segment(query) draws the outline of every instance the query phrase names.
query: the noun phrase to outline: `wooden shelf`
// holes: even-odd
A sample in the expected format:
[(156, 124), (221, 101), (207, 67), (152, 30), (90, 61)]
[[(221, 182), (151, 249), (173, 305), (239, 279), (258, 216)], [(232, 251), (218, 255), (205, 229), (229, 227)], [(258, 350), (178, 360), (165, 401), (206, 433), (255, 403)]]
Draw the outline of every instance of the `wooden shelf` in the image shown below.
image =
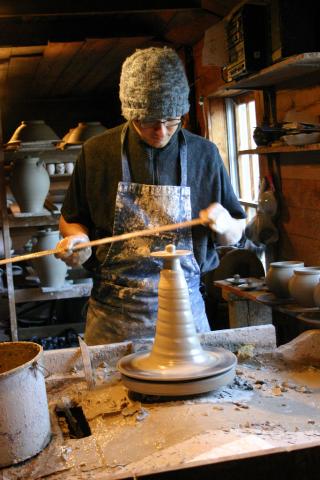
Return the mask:
[(70, 288), (59, 291), (45, 292), (39, 287), (31, 288), (15, 289), (15, 302), (20, 303), (36, 301), (43, 301), (61, 299), (75, 298), (84, 297), (89, 297), (91, 293), (92, 285), (91, 283), (84, 283), (80, 284), (76, 284), (70, 285)]
[(49, 325), (18, 327), (19, 340), (27, 340), (35, 336), (45, 337), (52, 336), (62, 335), (66, 330), (73, 330), (79, 334), (85, 332), (85, 322), (80, 322), (78, 323), (68, 323)]
[(63, 149), (54, 147), (53, 146), (45, 149), (37, 148), (37, 147), (25, 149), (14, 149), (4, 150), (5, 163), (9, 164), (14, 161), (18, 157), (34, 156), (38, 156), (46, 163), (60, 163), (75, 162), (77, 158), (81, 148), (81, 146), (74, 146)]
[(69, 179), (71, 178), (71, 174), (67, 173), (63, 173), (65, 174), (55, 174), (49, 175), (51, 181), (54, 181), (64, 179)]
[(320, 151), (320, 142), (315, 144), (311, 144), (298, 146), (287, 145), (271, 146), (262, 146), (255, 149), (242, 150), (238, 151), (239, 155), (252, 154), (263, 154), (286, 153), (295, 153), (313, 151)]
[(311, 52), (292, 56), (261, 70), (260, 72), (253, 74), (241, 79), (226, 84), (219, 88), (213, 95), (216, 97), (224, 97), (233, 96), (243, 92), (243, 90), (258, 90), (273, 86), (280, 86), (284, 88), (288, 82), (292, 88), (292, 81), (316, 72), (318, 72), (320, 77), (320, 52)]
[(19, 217), (14, 217), (13, 215), (9, 215), (8, 218), (10, 228), (31, 227), (39, 227), (54, 226), (58, 225), (59, 221), (60, 213), (57, 215), (50, 215), (35, 217), (29, 217), (25, 218)]

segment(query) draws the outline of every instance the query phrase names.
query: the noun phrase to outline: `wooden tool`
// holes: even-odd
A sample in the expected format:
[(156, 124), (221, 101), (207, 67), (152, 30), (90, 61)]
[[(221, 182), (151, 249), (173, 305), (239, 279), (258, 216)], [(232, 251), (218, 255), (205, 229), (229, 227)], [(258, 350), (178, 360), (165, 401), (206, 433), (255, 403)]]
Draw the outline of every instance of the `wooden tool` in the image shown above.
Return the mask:
[[(85, 248), (105, 244), (122, 241), (137, 237), (148, 236), (172, 230), (181, 229), (198, 225), (206, 225), (212, 222), (197, 218), (195, 219), (178, 223), (165, 225), (153, 228), (136, 231), (99, 239), (87, 242), (83, 242), (78, 244), (73, 247), (73, 251), (79, 250)], [(66, 250), (59, 248), (41, 251), (28, 254), (0, 260), (0, 265), (30, 260), (62, 252)]]
[(88, 387), (89, 390), (93, 389), (95, 385), (94, 373), (93, 372), (90, 355), (90, 351), (87, 344), (85, 342), (79, 335), (78, 339), (82, 357), (85, 375), (86, 380)]

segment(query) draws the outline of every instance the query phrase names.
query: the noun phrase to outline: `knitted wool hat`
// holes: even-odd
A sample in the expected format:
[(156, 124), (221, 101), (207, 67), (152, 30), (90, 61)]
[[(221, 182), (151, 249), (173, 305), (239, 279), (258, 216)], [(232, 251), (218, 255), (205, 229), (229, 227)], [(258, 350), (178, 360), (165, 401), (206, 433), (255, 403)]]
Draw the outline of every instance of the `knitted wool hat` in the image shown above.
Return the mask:
[(120, 98), (122, 106), (122, 114), (127, 120), (151, 118), (158, 119), (175, 118), (183, 115), (189, 111), (189, 104), (188, 100), (189, 88), (183, 64), (176, 52), (172, 49), (167, 47), (161, 48), (152, 47), (142, 50), (138, 50), (124, 61), (120, 79)]

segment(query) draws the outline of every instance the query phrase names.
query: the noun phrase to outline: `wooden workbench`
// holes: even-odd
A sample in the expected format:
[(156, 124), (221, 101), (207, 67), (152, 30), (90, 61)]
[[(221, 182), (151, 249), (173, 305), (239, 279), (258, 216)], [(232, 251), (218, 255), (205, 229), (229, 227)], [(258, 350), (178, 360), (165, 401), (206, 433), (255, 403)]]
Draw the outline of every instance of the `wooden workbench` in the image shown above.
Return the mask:
[[(276, 328), (277, 346), (288, 342), (307, 329), (316, 328), (311, 322), (302, 322), (299, 317), (302, 313), (315, 311), (319, 311), (319, 308), (305, 307), (295, 303), (293, 299), (284, 299), (278, 298), (264, 286), (259, 289), (246, 290), (225, 280), (214, 281), (214, 285), (221, 290), (222, 298), (228, 302), (229, 322), (230, 328), (236, 328), (255, 325), (273, 324)], [(250, 278), (253, 283), (259, 279)]]
[[(53, 439), (39, 455), (19, 465), (0, 470), (0, 480), (75, 480), (108, 480), (142, 478), (147, 479), (211, 479), (220, 477), (224, 480), (283, 479), (317, 479), (320, 465), (320, 370), (309, 366), (291, 369), (283, 364), (276, 354), (274, 327), (269, 325), (217, 331), (200, 336), (205, 345), (227, 346), (238, 355), (237, 375), (233, 383), (216, 391), (194, 397), (172, 399), (133, 397), (124, 387), (116, 370), (116, 360), (132, 351), (132, 345), (127, 343), (104, 346), (89, 347), (97, 382), (95, 390), (88, 390), (85, 382), (80, 352), (78, 348), (45, 352), (45, 367), (48, 374), (46, 381), (52, 421)], [(90, 434), (82, 438), (72, 438), (66, 428), (58, 421), (56, 409), (62, 405), (80, 405), (90, 428)]]

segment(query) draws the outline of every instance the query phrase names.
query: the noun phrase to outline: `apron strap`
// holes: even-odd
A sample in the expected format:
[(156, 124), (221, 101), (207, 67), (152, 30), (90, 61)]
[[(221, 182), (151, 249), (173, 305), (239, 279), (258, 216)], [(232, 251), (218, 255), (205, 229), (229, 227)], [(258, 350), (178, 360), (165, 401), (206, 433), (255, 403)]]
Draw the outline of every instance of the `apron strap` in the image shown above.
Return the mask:
[(187, 144), (185, 136), (182, 130), (182, 128), (179, 132), (179, 153), (180, 159), (181, 179), (181, 185), (179, 185), (183, 187), (187, 186)]
[[(129, 163), (126, 151), (126, 141), (129, 122), (127, 122), (124, 126), (121, 132), (121, 152), (122, 174), (122, 181), (127, 183), (131, 183), (131, 174), (129, 166)], [(178, 133), (179, 137), (179, 156), (181, 177), (181, 181), (180, 186), (187, 186), (187, 144), (184, 133), (181, 129)]]
[(127, 183), (131, 182), (131, 174), (129, 166), (128, 158), (126, 152), (126, 140), (129, 123), (128, 121), (124, 126), (121, 132), (121, 153), (122, 173), (122, 181)]

